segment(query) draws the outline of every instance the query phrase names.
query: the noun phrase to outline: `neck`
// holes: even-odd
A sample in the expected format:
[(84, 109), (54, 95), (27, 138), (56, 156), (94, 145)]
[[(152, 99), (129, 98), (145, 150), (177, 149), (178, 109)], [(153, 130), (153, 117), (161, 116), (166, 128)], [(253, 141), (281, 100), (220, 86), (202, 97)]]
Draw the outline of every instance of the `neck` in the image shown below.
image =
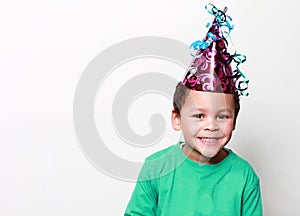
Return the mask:
[(216, 164), (220, 162), (226, 158), (228, 154), (227, 149), (226, 151), (223, 147), (217, 154), (217, 155), (211, 158), (206, 157), (199, 152), (196, 151), (188, 146), (189, 145), (184, 144), (182, 148), (182, 150), (188, 158), (196, 162), (204, 164)]

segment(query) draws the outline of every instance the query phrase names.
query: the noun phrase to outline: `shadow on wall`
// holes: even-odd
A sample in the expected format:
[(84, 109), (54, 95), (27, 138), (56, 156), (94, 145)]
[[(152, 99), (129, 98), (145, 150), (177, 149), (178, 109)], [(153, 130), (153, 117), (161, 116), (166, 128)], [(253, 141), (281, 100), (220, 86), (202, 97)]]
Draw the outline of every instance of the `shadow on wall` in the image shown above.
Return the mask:
[[(280, 216), (285, 215), (293, 215), (294, 214), (289, 206), (289, 202), (287, 202), (289, 195), (286, 190), (283, 186), (283, 182), (290, 181), (285, 178), (284, 172), (288, 172), (284, 168), (287, 166), (282, 164), (285, 162), (277, 159), (281, 158), (279, 149), (275, 150), (273, 146), (274, 142), (269, 138), (275, 135), (270, 132), (263, 131), (257, 132), (260, 128), (258, 128), (251, 130), (239, 127), (241, 128), (236, 131), (230, 146), (236, 152), (243, 158), (247, 160), (253, 167), (260, 178), (264, 215)], [(287, 211), (291, 211), (290, 214), (287, 214)], [(283, 204), (278, 206), (278, 203)]]

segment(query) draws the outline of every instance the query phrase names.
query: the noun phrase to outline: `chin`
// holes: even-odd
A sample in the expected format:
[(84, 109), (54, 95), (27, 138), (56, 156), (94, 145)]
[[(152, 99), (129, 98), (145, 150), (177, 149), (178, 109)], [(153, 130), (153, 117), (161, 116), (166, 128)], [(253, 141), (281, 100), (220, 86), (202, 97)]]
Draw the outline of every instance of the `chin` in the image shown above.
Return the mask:
[(208, 153), (208, 151), (204, 151), (200, 152), (201, 155), (206, 158), (209, 159), (216, 157), (220, 151), (221, 150), (218, 150), (213, 152), (209, 151)]
[(214, 157), (218, 155), (218, 154), (221, 150), (224, 147), (222, 146), (217, 146), (213, 147), (209, 146), (210, 147), (204, 146), (205, 147), (201, 146), (196, 146), (198, 145), (194, 146), (193, 150), (197, 152), (202, 156), (209, 159)]

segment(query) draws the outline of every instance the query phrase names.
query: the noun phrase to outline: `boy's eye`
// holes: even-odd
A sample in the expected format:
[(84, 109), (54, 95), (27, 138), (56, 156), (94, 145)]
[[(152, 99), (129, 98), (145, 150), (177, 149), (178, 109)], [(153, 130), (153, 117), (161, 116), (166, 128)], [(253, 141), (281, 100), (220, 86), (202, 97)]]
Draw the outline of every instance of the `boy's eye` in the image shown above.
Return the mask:
[(220, 115), (218, 115), (218, 119), (228, 119), (229, 117), (229, 115), (225, 115), (224, 113), (224, 115), (222, 114)]
[(199, 118), (203, 118), (205, 116), (202, 114), (197, 114), (192, 117)]

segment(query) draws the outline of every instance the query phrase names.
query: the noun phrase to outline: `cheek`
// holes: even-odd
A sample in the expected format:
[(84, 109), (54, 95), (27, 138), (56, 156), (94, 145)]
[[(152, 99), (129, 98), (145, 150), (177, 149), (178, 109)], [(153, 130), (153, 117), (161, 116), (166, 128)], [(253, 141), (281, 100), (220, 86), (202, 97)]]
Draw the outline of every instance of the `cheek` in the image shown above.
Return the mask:
[(190, 134), (197, 132), (201, 126), (199, 123), (199, 122), (188, 120), (184, 120), (186, 121), (182, 121), (182, 125), (181, 125), (183, 130), (188, 133), (192, 133)]
[(227, 121), (223, 123), (222, 124), (220, 128), (222, 128), (223, 132), (223, 133), (228, 134), (230, 134), (233, 130), (234, 126), (234, 122), (230, 120), (228, 121)]

